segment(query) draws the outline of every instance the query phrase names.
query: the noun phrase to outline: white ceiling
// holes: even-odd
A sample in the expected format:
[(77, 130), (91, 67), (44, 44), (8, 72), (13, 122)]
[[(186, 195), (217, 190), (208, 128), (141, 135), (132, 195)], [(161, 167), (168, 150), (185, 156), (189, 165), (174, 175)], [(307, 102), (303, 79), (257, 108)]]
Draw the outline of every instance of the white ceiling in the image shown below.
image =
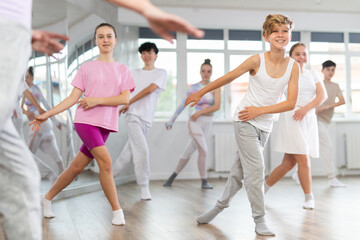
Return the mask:
[(32, 23), (32, 27), (35, 29), (43, 28), (43, 27), (51, 25), (61, 21), (67, 18), (68, 24), (70, 26), (75, 23), (79, 21), (89, 15), (90, 13), (76, 6), (66, 2), (63, 0), (33, 0), (33, 6), (32, 17), (33, 15)]
[[(211, 8), (234, 9), (267, 10), (270, 12), (283, 11), (325, 12), (358, 13), (360, 13), (360, 0), (288, 0), (151, 0), (156, 5), (162, 7), (202, 8)], [(68, 16), (68, 23), (70, 26), (90, 14), (90, 13), (68, 3), (65, 4), (65, 0), (33, 0), (33, 28), (41, 28), (45, 26), (51, 25), (64, 19)], [(105, 0), (97, 0), (101, 2)]]
[(360, 13), (360, 0), (342, 0), (344, 1), (336, 0), (152, 0), (151, 2), (158, 6), (171, 7), (179, 7), (202, 8), (212, 8), (245, 9), (258, 10), (281, 11), (302, 11), (331, 12), (354, 13)]

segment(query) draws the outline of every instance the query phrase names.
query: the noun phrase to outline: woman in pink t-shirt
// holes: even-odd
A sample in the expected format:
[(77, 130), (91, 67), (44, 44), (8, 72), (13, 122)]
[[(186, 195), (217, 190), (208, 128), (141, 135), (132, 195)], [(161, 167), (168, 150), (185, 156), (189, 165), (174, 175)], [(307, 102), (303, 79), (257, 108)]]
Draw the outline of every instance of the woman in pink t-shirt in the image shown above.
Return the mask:
[[(115, 183), (114, 182), (112, 168), (112, 160), (106, 147), (105, 144), (110, 132), (116, 132), (118, 129), (118, 105), (128, 104), (130, 93), (135, 86), (128, 67), (115, 61), (113, 57), (113, 52), (117, 39), (116, 33), (114, 27), (106, 23), (98, 25), (95, 31), (94, 40), (100, 51), (100, 55), (96, 60), (84, 63), (78, 71), (72, 83), (74, 88), (71, 94), (59, 104), (52, 109), (36, 118), (31, 124), (38, 130), (40, 124), (50, 117), (55, 115), (69, 108), (79, 102), (74, 121), (75, 129), (83, 142), (79, 152), (66, 170), (60, 176), (48, 192), (41, 198), (43, 207), (43, 213), (44, 217), (49, 218), (55, 217), (51, 209), (51, 201), (58, 193), (72, 182), (95, 157), (100, 169), (100, 183), (113, 211), (112, 225), (124, 225), (125, 223), (123, 212), (118, 201)], [(83, 98), (79, 100), (83, 94)]]

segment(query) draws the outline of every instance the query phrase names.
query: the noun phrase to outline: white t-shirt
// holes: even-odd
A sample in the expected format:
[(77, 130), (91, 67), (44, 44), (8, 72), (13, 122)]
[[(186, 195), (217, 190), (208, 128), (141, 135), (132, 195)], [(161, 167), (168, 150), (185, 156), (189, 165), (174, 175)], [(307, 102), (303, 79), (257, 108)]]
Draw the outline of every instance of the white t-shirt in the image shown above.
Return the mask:
[[(259, 54), (260, 58), (260, 65), (259, 69), (255, 75), (249, 77), (249, 85), (247, 90), (245, 96), (239, 104), (235, 112), (233, 120), (236, 121), (242, 121), (238, 119), (238, 113), (247, 107), (250, 106), (260, 107), (274, 105), (280, 102), (285, 88), (288, 84), (291, 74), (294, 63), (294, 59), (290, 58), (285, 74), (279, 78), (271, 78), (267, 73), (265, 65), (265, 60), (264, 53)], [(252, 125), (266, 132), (271, 132), (274, 118), (274, 114), (263, 114), (253, 119), (248, 121)]]
[(0, 17), (3, 18), (18, 22), (22, 24), (29, 29), (31, 28), (31, 24), (32, 4), (32, 0), (1, 0), (0, 3)]
[[(321, 79), (319, 75), (316, 71), (312, 70), (305, 70), (305, 72), (300, 74), (299, 79), (299, 90), (298, 97), (296, 105), (299, 106), (303, 107), (305, 106), (312, 101), (316, 96), (316, 84), (321, 81)], [(287, 94), (287, 87), (285, 90), (285, 97)]]
[(162, 91), (165, 91), (166, 87), (167, 74), (166, 70), (162, 69), (154, 68), (156, 69), (150, 70), (136, 69), (132, 71), (132, 75), (135, 85), (135, 91), (131, 93), (131, 98), (153, 83), (159, 87), (155, 91), (141, 99), (131, 104), (127, 113), (136, 115), (146, 122), (152, 123), (156, 108), (157, 102), (159, 95)]

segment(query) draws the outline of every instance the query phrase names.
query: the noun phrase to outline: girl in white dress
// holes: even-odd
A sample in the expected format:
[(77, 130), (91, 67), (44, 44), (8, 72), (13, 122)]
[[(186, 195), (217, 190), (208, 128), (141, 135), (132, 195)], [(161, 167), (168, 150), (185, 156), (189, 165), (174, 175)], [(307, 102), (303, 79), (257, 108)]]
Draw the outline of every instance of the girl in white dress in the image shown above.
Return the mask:
[(289, 172), (298, 163), (298, 174), (301, 186), (305, 195), (305, 202), (303, 206), (304, 209), (314, 209), (315, 205), (312, 190), (310, 156), (315, 158), (319, 156), (319, 142), (317, 120), (315, 112), (315, 108), (324, 102), (327, 97), (326, 91), (320, 78), (316, 72), (305, 69), (307, 61), (307, 51), (306, 46), (302, 43), (297, 43), (290, 49), (290, 56), (299, 64), (301, 71), (299, 82), (299, 95), (295, 109), (291, 111), (285, 112), (280, 115), (278, 124), (279, 126), (278, 133), (275, 140), (275, 151), (284, 152), (284, 157), (282, 163), (272, 171), (265, 184), (265, 191), (266, 191)]

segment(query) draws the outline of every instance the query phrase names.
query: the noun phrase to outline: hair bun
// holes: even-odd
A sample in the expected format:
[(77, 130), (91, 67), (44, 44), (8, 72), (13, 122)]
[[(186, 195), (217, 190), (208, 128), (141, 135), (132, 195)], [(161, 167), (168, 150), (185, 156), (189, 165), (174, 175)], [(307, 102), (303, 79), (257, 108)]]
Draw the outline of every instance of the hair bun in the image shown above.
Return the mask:
[(204, 64), (210, 64), (211, 60), (209, 59), (205, 59), (204, 62)]

